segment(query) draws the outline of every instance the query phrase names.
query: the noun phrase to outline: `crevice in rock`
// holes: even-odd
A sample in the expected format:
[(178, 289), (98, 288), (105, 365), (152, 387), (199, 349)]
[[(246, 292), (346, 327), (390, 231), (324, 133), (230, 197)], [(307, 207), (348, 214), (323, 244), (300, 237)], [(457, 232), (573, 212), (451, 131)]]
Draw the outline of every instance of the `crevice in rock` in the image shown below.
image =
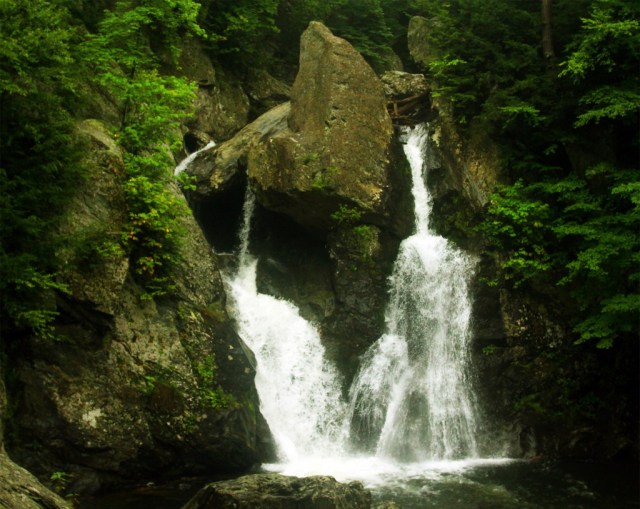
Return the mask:
[(246, 186), (246, 176), (243, 176), (242, 182), (232, 187), (225, 192), (203, 199), (193, 199), (189, 201), (193, 213), (208, 242), (213, 248), (215, 252), (222, 253), (234, 252), (239, 245), (238, 232), (242, 219), (242, 211)]

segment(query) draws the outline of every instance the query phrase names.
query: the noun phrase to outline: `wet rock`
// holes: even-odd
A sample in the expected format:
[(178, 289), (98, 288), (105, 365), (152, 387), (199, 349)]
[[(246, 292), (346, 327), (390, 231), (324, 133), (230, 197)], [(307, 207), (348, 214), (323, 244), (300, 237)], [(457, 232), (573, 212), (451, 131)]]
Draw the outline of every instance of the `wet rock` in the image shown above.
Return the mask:
[(203, 488), (183, 509), (297, 509), (369, 509), (371, 505), (371, 494), (358, 482), (343, 484), (328, 476), (316, 476), (303, 478), (289, 477), (278, 474), (256, 474), (232, 480), (212, 483)]
[(191, 201), (199, 202), (209, 199), (213, 199), (242, 185), (246, 182), (246, 175), (247, 155), (252, 146), (286, 129), (288, 116), (290, 111), (290, 104), (286, 102), (270, 110), (242, 129), (234, 137), (211, 148), (200, 152), (189, 166), (187, 173), (195, 179), (196, 190), (188, 194)]

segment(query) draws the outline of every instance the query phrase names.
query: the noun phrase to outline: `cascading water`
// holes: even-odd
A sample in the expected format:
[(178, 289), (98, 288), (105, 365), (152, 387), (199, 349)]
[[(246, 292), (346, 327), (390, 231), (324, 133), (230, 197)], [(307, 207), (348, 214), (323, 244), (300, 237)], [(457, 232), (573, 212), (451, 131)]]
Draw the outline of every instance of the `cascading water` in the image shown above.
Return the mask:
[(474, 403), (468, 380), (468, 330), (471, 308), (467, 292), (467, 279), (473, 268), (472, 260), (429, 229), (430, 198), (423, 179), (424, 152), (427, 138), (426, 128), (419, 126), (405, 134), (405, 151), (411, 165), (415, 206), (415, 234), (403, 241), (391, 279), (391, 296), (386, 318), (388, 331), (366, 353), (350, 391), (350, 403), (341, 397), (341, 380), (336, 371), (325, 359), (318, 332), (302, 318), (293, 304), (256, 292), (256, 259), (248, 251), (253, 196), (249, 192), (246, 199), (237, 273), (227, 278), (240, 334), (257, 357), (256, 384), (261, 402), (261, 409), (277, 442), (282, 460), (290, 463), (305, 458), (347, 457), (347, 436), (366, 435), (374, 441), (376, 458), (408, 462), (476, 457)]
[(341, 380), (335, 368), (326, 362), (319, 335), (316, 329), (299, 315), (297, 308), (291, 303), (257, 292), (256, 285), (257, 259), (249, 253), (250, 224), (254, 206), (254, 196), (249, 191), (245, 200), (243, 226), (240, 234), (241, 240), (237, 273), (226, 280), (235, 306), (235, 315), (239, 333), (256, 356), (257, 370), (255, 383), (260, 399), (260, 408), (273, 433), (281, 460), (291, 462), (310, 456), (334, 456), (342, 454), (347, 433), (343, 425), (346, 407), (341, 395)]
[(350, 391), (350, 409), (355, 433), (377, 436), (376, 454), (402, 461), (417, 461), (477, 457), (475, 437), (476, 426), (473, 395), (468, 378), (468, 344), (471, 309), (467, 287), (473, 264), (469, 257), (429, 229), (430, 199), (423, 177), (424, 152), (428, 135), (425, 126), (418, 126), (406, 135), (405, 151), (412, 170), (412, 191), (415, 203), (415, 233), (402, 242), (391, 279), (391, 295), (386, 317), (387, 331), (364, 355), (361, 366)]
[(210, 141), (207, 145), (196, 151), (190, 154), (179, 163), (176, 167), (174, 171), (174, 175), (178, 175), (184, 171), (189, 165), (197, 156), (201, 152), (213, 147), (217, 144), (213, 141)]

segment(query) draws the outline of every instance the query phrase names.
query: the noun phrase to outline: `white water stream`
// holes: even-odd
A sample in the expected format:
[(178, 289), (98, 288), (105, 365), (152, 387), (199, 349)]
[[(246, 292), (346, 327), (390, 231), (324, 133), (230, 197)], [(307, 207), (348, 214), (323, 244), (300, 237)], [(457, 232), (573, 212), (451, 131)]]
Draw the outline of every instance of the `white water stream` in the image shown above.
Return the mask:
[[(475, 404), (469, 377), (469, 324), (471, 309), (467, 285), (474, 263), (468, 256), (429, 229), (431, 200), (424, 181), (423, 169), (428, 136), (425, 127), (419, 126), (405, 133), (405, 152), (411, 165), (415, 206), (415, 233), (402, 242), (390, 283), (390, 300), (386, 315), (387, 331), (364, 355), (346, 401), (341, 390), (342, 381), (336, 369), (326, 361), (318, 330), (301, 317), (293, 304), (256, 292), (256, 259), (250, 254), (249, 241), (254, 198), (248, 193), (245, 205), (238, 270), (226, 278), (240, 334), (255, 355), (257, 366), (256, 385), (260, 399), (260, 408), (274, 435), (281, 463), (264, 467), (291, 475), (329, 474), (340, 480), (360, 479), (370, 487), (396, 480), (462, 470), (486, 461), (477, 459)], [(350, 436), (364, 437), (371, 446), (367, 451), (356, 451)]]
[(243, 225), (240, 235), (239, 269), (235, 275), (227, 281), (234, 304), (238, 331), (256, 357), (257, 369), (255, 384), (260, 398), (260, 408), (273, 433), (280, 457), (283, 461), (292, 462), (322, 455), (335, 456), (341, 454), (346, 437), (346, 430), (344, 426), (345, 404), (341, 397), (341, 380), (336, 369), (325, 361), (319, 333), (312, 325), (300, 316), (296, 307), (290, 303), (256, 291), (256, 277), (257, 259), (250, 254), (248, 249), (251, 219), (254, 205), (254, 197), (249, 191), (245, 200)]
[(471, 309), (467, 286), (474, 265), (468, 256), (429, 229), (431, 202), (423, 177), (423, 164), (428, 135), (424, 126), (418, 126), (408, 134), (404, 148), (412, 170), (413, 193), (415, 204), (415, 233), (402, 242), (391, 279), (391, 294), (386, 317), (387, 332), (366, 352), (350, 392), (351, 413), (355, 422), (363, 423), (355, 432), (379, 435), (376, 454), (403, 461), (420, 461), (477, 457), (475, 414), (472, 389), (468, 380), (469, 365), (468, 346)]
[(190, 154), (179, 163), (176, 167), (174, 171), (174, 175), (178, 175), (184, 171), (189, 165), (197, 156), (201, 152), (215, 146), (217, 144), (213, 141), (210, 141), (207, 145)]

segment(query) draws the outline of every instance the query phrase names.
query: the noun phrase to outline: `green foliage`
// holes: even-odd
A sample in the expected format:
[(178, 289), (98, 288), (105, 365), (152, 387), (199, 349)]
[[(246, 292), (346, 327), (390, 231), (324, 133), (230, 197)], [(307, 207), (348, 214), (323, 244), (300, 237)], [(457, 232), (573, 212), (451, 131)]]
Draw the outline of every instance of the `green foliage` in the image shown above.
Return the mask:
[[(311, 186), (313, 189), (321, 191), (331, 187), (334, 177), (339, 171), (336, 166), (330, 166), (321, 170), (316, 174)], [(312, 155), (308, 157), (312, 157)], [(311, 159), (311, 161), (315, 159)]]
[(574, 305), (574, 330), (579, 335), (578, 343), (593, 339), (599, 348), (611, 348), (615, 338), (625, 334), (634, 334), (637, 330), (637, 317), (640, 312), (640, 297), (637, 284), (640, 279), (640, 238), (637, 234), (640, 223), (639, 195), (640, 174), (633, 170), (623, 170), (607, 164), (602, 164), (588, 170), (582, 177), (573, 173), (562, 179), (535, 183), (526, 186), (520, 181), (493, 198), (485, 221), (481, 226), (484, 232), (506, 257), (502, 261), (503, 277), (518, 286), (528, 280), (540, 282), (548, 279), (568, 291)]
[(100, 79), (109, 83), (109, 90), (116, 95), (120, 84), (126, 88), (127, 82), (121, 80), (118, 72), (114, 72), (114, 67), (120, 67), (123, 75), (128, 76), (140, 68), (155, 68), (160, 56), (175, 61), (179, 55), (179, 44), (182, 37), (205, 34), (197, 22), (200, 5), (192, 0), (118, 0), (112, 10), (106, 11), (98, 24), (97, 33), (91, 35), (84, 46), (85, 60), (92, 63), (98, 70)]
[(355, 250), (360, 261), (363, 262), (373, 263), (373, 249), (377, 248), (376, 239), (376, 235), (372, 226), (368, 225), (360, 225), (352, 227), (353, 242)]
[(54, 291), (66, 292), (66, 288), (55, 280), (56, 260), (54, 255), (57, 245), (66, 241), (51, 235), (64, 208), (68, 190), (82, 180), (82, 170), (78, 162), (78, 149), (73, 136), (73, 122), (64, 104), (72, 100), (72, 86), (75, 73), (73, 49), (77, 34), (69, 21), (67, 12), (53, 3), (42, 0), (30, 2), (7, 0), (0, 3), (0, 214), (0, 226), (0, 330), (15, 328), (50, 338), (54, 337), (51, 324), (57, 315), (54, 300)]
[(547, 249), (547, 241), (549, 234), (549, 226), (550, 210), (548, 205), (541, 201), (529, 198), (524, 191), (524, 184), (520, 181), (512, 186), (506, 187), (492, 196), (486, 219), (480, 226), (481, 231), (492, 239), (495, 245), (499, 247), (506, 256), (501, 263), (504, 279), (513, 281), (515, 287), (530, 279), (539, 276), (550, 268), (550, 259)]
[(203, 27), (207, 30), (212, 51), (219, 56), (234, 57), (234, 64), (239, 61), (246, 65), (257, 62), (260, 58), (264, 58), (266, 54), (265, 42), (278, 31), (275, 20), (278, 10), (279, 0), (214, 0), (208, 3), (203, 18)]
[(74, 493), (68, 493), (68, 487), (74, 475), (63, 471), (56, 471), (51, 474), (49, 478), (54, 492), (64, 497), (72, 508), (78, 502), (78, 494)]
[(155, 375), (145, 375), (143, 378), (142, 392), (147, 396), (151, 395), (155, 392), (158, 381), (158, 377)]
[(430, 20), (430, 29), (426, 35), (428, 44), (431, 49), (427, 64), (434, 78), (434, 95), (446, 97), (452, 106), (457, 120), (463, 124), (480, 115), (498, 124), (514, 112), (513, 108), (520, 108), (518, 112), (533, 112), (540, 109), (537, 103), (544, 101), (545, 83), (544, 62), (539, 58), (537, 44), (540, 35), (539, 2), (504, 2), (500, 0), (453, 0), (447, 3), (436, 0), (414, 0), (413, 6), (417, 13), (424, 15)]
[[(77, 264), (121, 255), (122, 248), (131, 253), (134, 274), (145, 287), (148, 295), (159, 295), (171, 290), (170, 274), (178, 259), (180, 220), (188, 211), (171, 188), (173, 161), (170, 150), (178, 143), (178, 123), (190, 114), (195, 88), (183, 79), (159, 74), (160, 65), (177, 60), (181, 38), (205, 33), (196, 23), (200, 5), (190, 0), (120, 0), (102, 14), (81, 2), (73, 4), (73, 9), (89, 20), (94, 33), (78, 30), (79, 23), (61, 5), (67, 3), (48, 0), (25, 2), (9, 0), (0, 3), (0, 181), (0, 283), (2, 328), (53, 337), (52, 321), (57, 317), (55, 293), (64, 293), (67, 289), (56, 281), (55, 274), (59, 262), (53, 254), (75, 247)], [(80, 149), (75, 141), (73, 112), (67, 110), (83, 99), (74, 94), (89, 77), (120, 109), (120, 124), (114, 134), (125, 151), (126, 175), (129, 220), (123, 235), (111, 231), (101, 240), (89, 231), (67, 240), (55, 234), (57, 222), (62, 215), (69, 190), (77, 186), (83, 177)]]
[(618, 0), (595, 0), (588, 17), (582, 18), (581, 30), (575, 39), (569, 46), (571, 52), (561, 66), (560, 76), (570, 78), (575, 85), (585, 85), (580, 103), (584, 110), (578, 115), (575, 125), (581, 127), (591, 123), (598, 123), (603, 120), (618, 120), (632, 122), (637, 122), (637, 116), (640, 109), (640, 77), (637, 71), (640, 63), (640, 8), (637, 3)]
[[(461, 125), (473, 121), (476, 129), (484, 129), (501, 145), (504, 167), (513, 180), (493, 196), (479, 229), (495, 249), (501, 267), (500, 280), (492, 284), (529, 285), (536, 288), (556, 285), (558, 295), (565, 299), (579, 343), (591, 340), (600, 348), (610, 348), (616, 338), (637, 335), (638, 297), (638, 262), (640, 218), (638, 211), (638, 113), (640, 106), (640, 78), (637, 72), (640, 58), (640, 5), (620, 0), (589, 0), (554, 3), (553, 12), (558, 69), (542, 57), (539, 2), (526, 3), (471, 0), (454, 0), (445, 3), (432, 0), (416, 0), (413, 6), (430, 20), (430, 30), (427, 36), (431, 54), (427, 63), (436, 83), (435, 93), (451, 102), (453, 114)], [(583, 163), (572, 165), (564, 149), (588, 154)], [(588, 145), (593, 139), (600, 139), (595, 149)]]
[(205, 405), (215, 409), (232, 408), (239, 405), (233, 395), (225, 392), (217, 383), (217, 374), (218, 368), (215, 360), (215, 356), (212, 354), (203, 359), (200, 363), (196, 364), (196, 370), (201, 382), (199, 392), (201, 399)]
[(493, 355), (498, 351), (498, 347), (495, 345), (491, 344), (484, 347), (483, 346), (482, 352), (485, 356), (489, 356)]
[(343, 204), (339, 206), (338, 210), (331, 214), (331, 218), (339, 224), (350, 224), (354, 223), (359, 220), (362, 216), (362, 212), (356, 208), (349, 207)]
[(196, 22), (199, 6), (188, 0), (134, 2), (130, 0), (117, 2), (113, 11), (107, 12), (98, 25), (98, 32), (90, 37), (83, 46), (84, 55), (92, 61), (95, 71), (94, 79), (109, 91), (120, 106), (121, 123), (115, 137), (125, 150), (125, 165), (127, 176), (125, 187), (128, 209), (128, 220), (122, 235), (123, 242), (132, 255), (132, 266), (137, 279), (146, 290), (145, 298), (161, 296), (175, 289), (171, 281), (171, 272), (179, 261), (180, 240), (183, 233), (179, 220), (189, 212), (184, 200), (173, 192), (170, 185), (174, 163), (170, 151), (180, 144), (178, 125), (190, 114), (195, 96), (194, 86), (181, 78), (161, 75), (158, 71), (159, 59), (153, 48), (160, 42), (164, 55), (174, 61), (179, 57), (178, 39), (184, 35), (197, 35), (202, 33)]
[(126, 192), (129, 209), (129, 221), (123, 234), (123, 242), (129, 242), (136, 275), (147, 290), (147, 296), (152, 297), (162, 295), (174, 289), (170, 279), (171, 270), (180, 261), (179, 252), (183, 231), (179, 222), (180, 217), (188, 213), (184, 201), (181, 197), (167, 189), (166, 181), (152, 181), (146, 176), (136, 176), (129, 179), (126, 185)]

